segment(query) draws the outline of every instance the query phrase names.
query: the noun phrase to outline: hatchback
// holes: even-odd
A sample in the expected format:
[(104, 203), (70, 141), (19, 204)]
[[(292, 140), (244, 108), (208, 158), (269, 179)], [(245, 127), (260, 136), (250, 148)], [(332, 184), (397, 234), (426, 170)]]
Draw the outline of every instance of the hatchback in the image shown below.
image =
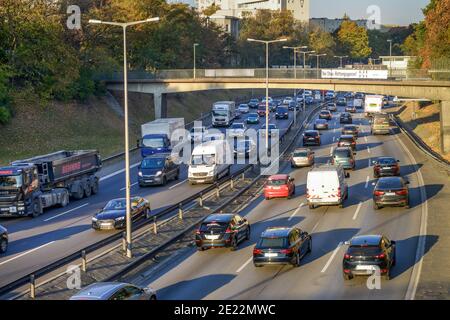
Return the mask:
[(342, 124), (346, 123), (347, 124), (352, 124), (352, 118), (351, 114), (347, 112), (343, 112), (342, 114), (341, 112), (340, 119), (340, 123)]
[(338, 140), (337, 145), (339, 147), (349, 147), (353, 150), (356, 150), (356, 141), (353, 135), (341, 135)]
[(343, 135), (351, 135), (356, 139), (357, 139), (359, 131), (358, 132), (358, 127), (355, 125), (344, 125), (344, 126), (341, 131)]
[(336, 104), (334, 103), (328, 103), (327, 106), (327, 110), (329, 110), (331, 112), (336, 112), (337, 110)]
[(239, 112), (242, 113), (248, 113), (249, 111), (249, 105), (247, 104), (240, 104), (238, 108)]
[(348, 147), (338, 147), (333, 150), (331, 164), (341, 165), (344, 169), (353, 170), (355, 170), (356, 164), (356, 162), (354, 156), (354, 152)]
[(327, 120), (323, 119), (316, 119), (314, 125), (314, 129), (317, 130), (328, 130), (329, 127), (328, 124)]
[(308, 253), (312, 252), (312, 237), (307, 232), (295, 227), (269, 227), (262, 233), (260, 238), (253, 250), (253, 262), (255, 267), (260, 267), (264, 265), (277, 265), (290, 264), (296, 267), (298, 267), (302, 258)]
[(399, 160), (397, 160), (393, 157), (379, 157), (377, 160), (373, 161), (374, 166), (373, 170), (373, 174), (374, 178), (378, 178), (382, 176), (399, 176), (400, 174), (400, 167), (398, 164)]
[(237, 249), (238, 244), (243, 241), (250, 239), (250, 225), (247, 219), (240, 216), (240, 215), (233, 213), (222, 213), (218, 214), (211, 214), (202, 222), (199, 228), (195, 233), (195, 242), (198, 250), (202, 251), (207, 248), (214, 248), (225, 247), (229, 248), (233, 251)]
[(291, 167), (297, 167), (310, 166), (314, 165), (315, 161), (314, 153), (315, 155), (315, 153), (308, 148), (297, 148), (292, 152), (291, 157)]
[(396, 264), (396, 242), (388, 239), (388, 238), (382, 235), (361, 235), (353, 237), (350, 241), (345, 243), (348, 247), (343, 258), (343, 276), (345, 280), (350, 280), (356, 275), (371, 275), (378, 269), (380, 273), (386, 280), (390, 280), (390, 274), (391, 268)]
[(156, 291), (149, 287), (140, 287), (130, 284), (126, 283), (114, 282), (97, 282), (86, 287), (70, 298), (70, 300), (156, 300)]
[(259, 117), (258, 113), (249, 113), (246, 120), (247, 124), (259, 124)]
[(328, 110), (321, 110), (319, 114), (319, 119), (323, 119), (330, 120), (332, 119), (332, 115), (330, 111)]
[(303, 144), (304, 146), (309, 145), (316, 145), (320, 146), (321, 144), (321, 140), (320, 136), (319, 131), (315, 130), (306, 130), (303, 135)]
[(379, 209), (385, 206), (402, 206), (409, 209), (409, 191), (408, 187), (409, 181), (405, 181), (402, 177), (381, 177), (376, 184), (374, 182), (375, 187), (373, 191), (373, 206), (375, 210)]
[(278, 175), (273, 175), (268, 178), (265, 184), (264, 189), (264, 195), (266, 200), (269, 200), (273, 198), (291, 198), (295, 193), (295, 189), (294, 178), (293, 178), (286, 174), (276, 174)]

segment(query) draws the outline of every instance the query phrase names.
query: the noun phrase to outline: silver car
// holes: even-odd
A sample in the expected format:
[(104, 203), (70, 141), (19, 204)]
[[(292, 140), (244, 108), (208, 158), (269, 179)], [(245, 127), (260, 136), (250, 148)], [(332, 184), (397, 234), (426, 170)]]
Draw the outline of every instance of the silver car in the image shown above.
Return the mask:
[(315, 159), (314, 155), (315, 153), (308, 148), (297, 148), (292, 152), (291, 157), (291, 167), (299, 167), (310, 166), (314, 165)]
[(130, 284), (126, 283), (114, 282), (99, 282), (90, 285), (81, 290), (76, 294), (71, 297), (70, 300), (156, 300), (156, 292), (152, 288), (148, 287), (140, 287)]

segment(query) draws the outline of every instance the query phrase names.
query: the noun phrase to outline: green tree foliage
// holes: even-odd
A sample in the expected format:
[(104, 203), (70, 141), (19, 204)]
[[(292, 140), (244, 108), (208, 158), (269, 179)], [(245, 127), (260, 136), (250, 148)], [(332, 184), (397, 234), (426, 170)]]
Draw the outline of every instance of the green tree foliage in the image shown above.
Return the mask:
[(0, 124), (5, 124), (10, 120), (11, 114), (11, 96), (10, 98), (8, 83), (10, 75), (7, 66), (0, 64)]
[(343, 54), (348, 54), (350, 57), (358, 59), (367, 57), (371, 54), (372, 50), (369, 44), (369, 40), (368, 36), (367, 31), (364, 27), (360, 27), (353, 21), (345, 19), (339, 28), (336, 32), (337, 38), (339, 42), (339, 45)]

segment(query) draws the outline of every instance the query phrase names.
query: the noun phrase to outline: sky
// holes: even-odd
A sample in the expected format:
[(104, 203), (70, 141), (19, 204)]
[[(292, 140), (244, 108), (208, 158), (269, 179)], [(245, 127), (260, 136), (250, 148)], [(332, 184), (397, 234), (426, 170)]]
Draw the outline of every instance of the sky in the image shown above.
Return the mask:
[[(353, 19), (367, 18), (370, 16), (366, 12), (367, 8), (372, 5), (377, 5), (380, 9), (380, 20), (382, 25), (383, 24), (408, 25), (423, 20), (423, 15), (421, 9), (425, 7), (431, 0), (310, 0), (310, 13), (311, 17), (341, 18), (346, 13)], [(195, 5), (195, 0), (179, 0), (177, 1), (188, 3), (192, 5)], [(172, 0), (172, 1), (176, 2), (177, 0)]]

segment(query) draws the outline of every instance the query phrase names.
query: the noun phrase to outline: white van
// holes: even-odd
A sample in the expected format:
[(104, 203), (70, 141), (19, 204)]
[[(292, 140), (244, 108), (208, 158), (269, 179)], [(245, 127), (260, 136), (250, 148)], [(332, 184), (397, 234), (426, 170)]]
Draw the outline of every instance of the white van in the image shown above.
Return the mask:
[(190, 184), (205, 183), (211, 183), (220, 179), (225, 176), (230, 174), (230, 170), (233, 156), (233, 151), (230, 147), (228, 140), (211, 140), (203, 143), (195, 147), (192, 153), (188, 173), (188, 180)]
[(308, 172), (307, 179), (307, 190), (306, 197), (310, 209), (313, 209), (318, 206), (325, 205), (339, 205), (342, 209), (343, 207), (344, 200), (348, 198), (348, 185), (344, 179), (350, 175), (345, 173), (343, 167), (340, 165), (334, 165), (326, 164), (324, 165), (319, 165)]
[(383, 96), (381, 95), (366, 95), (365, 97), (364, 108), (364, 112), (366, 117), (371, 116), (376, 113), (380, 113), (382, 112), (383, 104)]

